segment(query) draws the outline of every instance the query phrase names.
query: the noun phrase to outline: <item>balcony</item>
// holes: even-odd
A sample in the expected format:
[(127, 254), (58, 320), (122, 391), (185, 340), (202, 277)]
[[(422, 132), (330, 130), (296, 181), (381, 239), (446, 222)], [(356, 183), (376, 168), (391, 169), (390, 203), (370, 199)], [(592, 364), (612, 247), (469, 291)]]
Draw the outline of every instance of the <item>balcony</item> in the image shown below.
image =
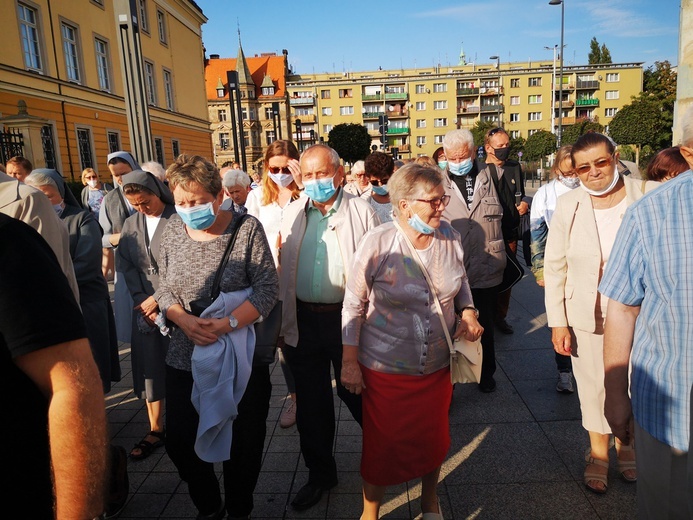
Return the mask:
[(316, 122), (316, 118), (315, 114), (311, 114), (307, 115), (294, 115), (293, 117), (293, 121), (300, 120), (303, 125), (307, 124), (311, 124)]
[(502, 104), (498, 105), (489, 105), (481, 106), (480, 108), (480, 112), (483, 113), (499, 113), (497, 112), (503, 113), (504, 109)]
[[(565, 109), (572, 109), (575, 105), (574, 101), (570, 100), (564, 100), (562, 103), (562, 108)], [(556, 109), (560, 108), (559, 105), (559, 101), (555, 101), (554, 106)]]
[(589, 81), (582, 81), (578, 80), (576, 86), (577, 89), (588, 89), (595, 90), (600, 88), (600, 82), (595, 80)]
[(377, 129), (368, 129), (368, 132), (369, 136), (374, 137), (378, 137), (381, 135), (379, 130)]
[(457, 96), (475, 96), (479, 94), (480, 90), (478, 87), (476, 88), (465, 88), (457, 89)]
[(362, 115), (363, 119), (377, 119), (381, 116), (385, 116), (385, 112), (379, 111), (377, 112), (363, 112)]
[(579, 107), (585, 106), (589, 106), (594, 107), (599, 106), (599, 99), (594, 98), (591, 98), (587, 99), (577, 99), (575, 104)]
[(401, 128), (397, 128), (389, 127), (387, 132), (389, 136), (390, 135), (403, 134), (408, 134), (409, 132), (409, 128), (407, 127)]
[(469, 105), (465, 106), (459, 106), (457, 110), (458, 114), (478, 114), (480, 111), (480, 107), (477, 105)]
[(503, 94), (503, 90), (502, 87), (483, 87), (479, 89), (479, 91), (480, 95), (485, 96), (487, 96)]
[(382, 101), (383, 99), (383, 95), (381, 94), (363, 94), (362, 97), (362, 101)]
[[(564, 80), (563, 86), (563, 90), (571, 90), (575, 89), (575, 84), (571, 82), (565, 82)], [(560, 89), (560, 81), (556, 79), (555, 85), (555, 89), (558, 90)]]
[(312, 97), (298, 97), (290, 98), (290, 106), (307, 105), (314, 105), (314, 97), (310, 96)]
[[(563, 117), (561, 120), (562, 126), (572, 125), (575, 124), (576, 120), (576, 118), (574, 117)], [(556, 118), (556, 121), (558, 121), (558, 118)]]
[(402, 144), (400, 145), (399, 146), (399, 151), (402, 152), (410, 152), (410, 145), (408, 144)]
[(385, 93), (385, 100), (406, 100), (408, 99), (408, 95), (405, 91), (404, 93)]
[(398, 118), (404, 118), (408, 117), (408, 113), (405, 109), (401, 111), (388, 111), (387, 114), (388, 118), (393, 118), (391, 119)]

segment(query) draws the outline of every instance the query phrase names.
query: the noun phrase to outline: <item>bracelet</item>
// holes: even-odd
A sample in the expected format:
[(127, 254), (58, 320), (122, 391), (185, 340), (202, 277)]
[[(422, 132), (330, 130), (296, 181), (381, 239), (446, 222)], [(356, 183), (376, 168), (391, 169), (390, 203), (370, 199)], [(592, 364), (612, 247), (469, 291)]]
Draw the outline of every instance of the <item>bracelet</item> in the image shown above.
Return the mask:
[(460, 312), (460, 317), (465, 310), (472, 310), (475, 314), (477, 321), (479, 317), (479, 310), (476, 308), (472, 306), (465, 306), (467, 307), (463, 307)]

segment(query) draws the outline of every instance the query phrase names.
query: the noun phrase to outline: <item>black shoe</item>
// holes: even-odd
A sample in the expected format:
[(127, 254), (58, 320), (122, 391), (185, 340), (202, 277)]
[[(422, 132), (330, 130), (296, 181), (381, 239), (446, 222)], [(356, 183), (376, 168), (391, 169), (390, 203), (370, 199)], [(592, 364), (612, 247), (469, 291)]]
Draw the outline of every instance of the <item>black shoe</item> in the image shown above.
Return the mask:
[(496, 383), (494, 378), (492, 377), (487, 379), (483, 379), (479, 384), (479, 391), (486, 393), (493, 393), (496, 389)]
[(512, 326), (504, 319), (503, 319), (496, 322), (496, 326), (502, 333), (507, 334), (513, 334), (514, 330)]
[(321, 499), (323, 492), (332, 488), (336, 483), (330, 486), (322, 486), (309, 482), (300, 489), (291, 503), (291, 506), (298, 511), (303, 511), (317, 504)]
[(219, 520), (223, 519), (226, 514), (225, 505), (224, 501), (221, 500), (220, 504), (216, 511), (206, 515), (199, 513), (196, 518), (198, 520)]
[(103, 517), (105, 519), (109, 519), (117, 517), (124, 508), (128, 498), (129, 492), (129, 480), (127, 470), (127, 454), (125, 449), (121, 446), (110, 445), (109, 487), (107, 501)]

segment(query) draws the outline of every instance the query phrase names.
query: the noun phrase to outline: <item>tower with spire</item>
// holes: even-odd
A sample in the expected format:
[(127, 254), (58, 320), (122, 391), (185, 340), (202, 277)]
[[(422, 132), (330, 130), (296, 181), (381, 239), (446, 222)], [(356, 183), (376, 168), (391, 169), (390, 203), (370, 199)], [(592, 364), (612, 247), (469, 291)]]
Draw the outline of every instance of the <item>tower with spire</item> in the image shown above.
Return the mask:
[(460, 53), (458, 66), (462, 66), (467, 65), (465, 52), (464, 51), (463, 46), (461, 46), (461, 49)]

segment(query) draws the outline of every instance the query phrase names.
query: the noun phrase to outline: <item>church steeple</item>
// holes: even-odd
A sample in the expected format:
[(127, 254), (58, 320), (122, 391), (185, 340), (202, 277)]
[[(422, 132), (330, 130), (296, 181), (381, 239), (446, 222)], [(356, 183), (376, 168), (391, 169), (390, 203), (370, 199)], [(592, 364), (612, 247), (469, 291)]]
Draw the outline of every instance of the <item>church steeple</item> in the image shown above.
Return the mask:
[(255, 86), (244, 54), (242, 47), (240, 35), (240, 27), (238, 30), (239, 46), (236, 65), (236, 69), (238, 76), (239, 86), (252, 86), (254, 90)]
[(459, 61), (458, 65), (461, 66), (467, 65), (465, 52), (464, 51), (463, 47), (461, 47), (460, 55), (459, 57)]

